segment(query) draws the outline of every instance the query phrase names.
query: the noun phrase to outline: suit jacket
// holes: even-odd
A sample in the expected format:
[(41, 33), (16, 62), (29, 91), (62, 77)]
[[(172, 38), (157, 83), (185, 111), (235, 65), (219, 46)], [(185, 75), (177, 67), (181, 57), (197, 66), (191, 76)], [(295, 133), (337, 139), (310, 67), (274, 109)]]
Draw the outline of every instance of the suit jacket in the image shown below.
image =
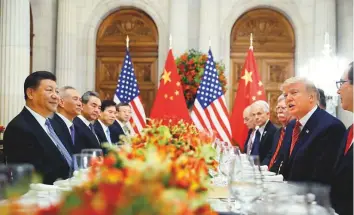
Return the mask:
[[(260, 162), (263, 163), (263, 161), (266, 157), (269, 151), (271, 150), (273, 141), (274, 133), (275, 133), (277, 129), (273, 124), (271, 121), (268, 121), (263, 132), (259, 146), (259, 154)], [(245, 148), (247, 151), (247, 145), (246, 143)]]
[(68, 179), (70, 172), (70, 168), (67, 162), (53, 142), (46, 132), (30, 112), (25, 107), (7, 126), (4, 136), (4, 153), (7, 158), (8, 163), (29, 163), (34, 165), (36, 171), (42, 175), (44, 184), (52, 184), (57, 178)]
[(286, 180), (295, 181), (312, 181), (330, 185), (331, 179), (331, 171), (334, 167), (336, 160), (338, 149), (339, 151), (338, 143), (342, 138), (346, 129), (342, 122), (325, 111), (317, 107), (315, 111), (304, 126), (300, 133), (298, 140), (294, 147), (293, 152), (289, 158), (292, 137), (291, 138), (296, 120), (290, 121), (291, 129), (287, 129), (286, 132), (290, 138), (287, 138), (286, 143), (284, 141), (286, 148), (281, 172)]
[(112, 142), (114, 143), (118, 143), (119, 141), (120, 134), (121, 135), (125, 135), (125, 134), (122, 127), (121, 127), (119, 123), (115, 120), (113, 124), (110, 126), (109, 126), (111, 137)]
[(72, 141), (71, 135), (66, 124), (62, 118), (60, 116), (55, 113), (50, 121), (58, 136), (68, 151), (71, 155), (74, 154), (75, 149)]
[(97, 136), (100, 142), (100, 144), (102, 144), (108, 142), (107, 138), (102, 126), (98, 120), (96, 121), (95, 121), (94, 125), (93, 125)]
[(353, 144), (349, 149), (345, 156), (344, 153), (347, 140), (348, 134), (352, 125), (346, 132), (339, 148), (337, 160), (336, 165), (333, 172), (334, 176), (331, 186), (331, 199), (332, 205), (336, 212), (340, 215), (352, 215), (353, 213), (353, 153)]
[(247, 138), (245, 142), (244, 143), (244, 153), (247, 153), (247, 149), (249, 140), (251, 137), (251, 136), (253, 129), (249, 129), (248, 132)]
[[(291, 138), (291, 135), (289, 138), (290, 132), (284, 134), (284, 136), (283, 141), (273, 165), (270, 169), (270, 171), (277, 173), (279, 172), (279, 168), (282, 163), (284, 159), (284, 153), (286, 152), (286, 148), (287, 148), (284, 143), (288, 140), (287, 139)], [(280, 136), (282, 127), (281, 129), (280, 127), (275, 133), (273, 139), (273, 143), (272, 148), (268, 153), (266, 157), (263, 161), (262, 165), (266, 165), (269, 166), (270, 161), (272, 158), (276, 150)], [(286, 128), (287, 129), (292, 129), (292, 125), (288, 124)]]
[(98, 140), (94, 134), (90, 129), (80, 118), (76, 117), (75, 117), (73, 121), (76, 130), (75, 131), (75, 153), (81, 153), (81, 150), (84, 149), (91, 149), (100, 148), (100, 144)]

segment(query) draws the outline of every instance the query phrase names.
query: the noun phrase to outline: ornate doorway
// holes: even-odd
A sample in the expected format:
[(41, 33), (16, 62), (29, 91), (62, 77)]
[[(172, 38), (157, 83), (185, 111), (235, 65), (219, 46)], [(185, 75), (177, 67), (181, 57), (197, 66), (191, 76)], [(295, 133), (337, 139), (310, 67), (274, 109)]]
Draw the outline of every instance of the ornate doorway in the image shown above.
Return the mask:
[(288, 78), (294, 76), (294, 62), (295, 40), (294, 31), (290, 23), (284, 15), (271, 9), (254, 9), (243, 14), (235, 23), (231, 31), (230, 52), (230, 78), (232, 85), (230, 96), (231, 105), (230, 110), (232, 110), (238, 86), (238, 82), (241, 76), (240, 75), (250, 43), (250, 33), (253, 33), (253, 41), (254, 53), (260, 76), (265, 88), (266, 96), (271, 108), (271, 119), (274, 123), (278, 123), (275, 111), (275, 107), (277, 102), (277, 98), (280, 94), (280, 85)]
[(146, 115), (149, 116), (155, 95), (157, 86), (158, 62), (158, 33), (156, 25), (150, 17), (143, 11), (133, 8), (124, 8), (109, 15), (101, 24), (97, 32), (96, 49), (96, 90), (100, 95), (101, 99), (113, 99), (116, 88), (119, 75), (121, 70), (122, 62), (125, 56), (126, 44), (126, 36), (128, 35), (130, 39), (130, 44), (129, 48), (140, 90), (140, 95), (142, 100)]

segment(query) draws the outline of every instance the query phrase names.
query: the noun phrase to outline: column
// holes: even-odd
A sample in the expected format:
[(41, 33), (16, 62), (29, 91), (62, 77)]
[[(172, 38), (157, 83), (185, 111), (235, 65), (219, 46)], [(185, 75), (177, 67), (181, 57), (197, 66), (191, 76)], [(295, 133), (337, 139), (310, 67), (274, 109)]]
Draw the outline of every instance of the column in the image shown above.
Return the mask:
[(0, 125), (5, 125), (8, 123), (20, 112), (24, 105), (24, 94), (23, 87), (24, 81), (29, 74), (30, 70), (29, 66), (30, 64), (30, 7), (29, 0), (0, 0)]
[(31, 5), (33, 21), (34, 28), (33, 29), (33, 34), (35, 35), (33, 39), (33, 64), (32, 71), (43, 71), (43, 70), (55, 73), (56, 40), (57, 26), (57, 0), (31, 0)]
[(71, 0), (58, 0), (58, 5), (59, 7), (58, 12), (57, 35), (57, 45), (56, 68), (57, 83), (59, 87), (70, 85), (69, 86), (75, 87), (75, 85), (78, 80), (83, 81), (83, 77), (80, 79), (77, 78), (76, 64), (77, 54), (76, 50), (77, 42), (76, 43), (77, 38), (76, 31), (77, 27), (76, 22), (76, 6), (75, 1)]
[(172, 37), (172, 45), (173, 51), (175, 58), (176, 58), (188, 50), (188, 22), (189, 24), (188, 15), (188, 0), (171, 0), (170, 3), (170, 33)]
[(209, 48), (209, 38), (211, 42), (211, 47), (214, 58), (215, 61), (219, 61), (220, 57), (220, 0), (201, 0), (200, 13), (200, 19), (199, 48), (202, 52), (206, 53)]

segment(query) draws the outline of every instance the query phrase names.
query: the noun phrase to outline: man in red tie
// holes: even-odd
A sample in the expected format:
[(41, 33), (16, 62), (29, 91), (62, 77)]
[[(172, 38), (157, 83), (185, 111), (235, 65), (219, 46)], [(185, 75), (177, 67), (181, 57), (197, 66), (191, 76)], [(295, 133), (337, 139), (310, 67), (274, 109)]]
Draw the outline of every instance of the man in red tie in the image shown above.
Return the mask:
[(274, 139), (272, 149), (268, 154), (266, 159), (264, 160), (263, 165), (268, 165), (269, 170), (277, 173), (281, 162), (283, 159), (283, 152), (284, 148), (282, 144), (285, 136), (286, 127), (290, 120), (294, 118), (289, 114), (288, 109), (285, 102), (285, 97), (282, 95), (280, 95), (277, 101), (276, 112), (278, 120), (281, 124), (281, 126), (276, 132), (274, 136)]
[(288, 136), (283, 143), (286, 147), (281, 172), (286, 180), (295, 181), (304, 181), (317, 182), (325, 184), (330, 184), (332, 177), (329, 170), (333, 169), (336, 161), (337, 153), (339, 149), (339, 143), (345, 132), (345, 127), (342, 122), (317, 106), (319, 97), (317, 89), (313, 83), (305, 78), (297, 77), (293, 77), (285, 81), (282, 86), (283, 95), (284, 95), (289, 112), (296, 120), (291, 121), (287, 127), (285, 136)]
[[(334, 177), (332, 182), (331, 191), (331, 197), (332, 205), (336, 212), (340, 215), (353, 215), (353, 145), (353, 124), (348, 129), (339, 148), (338, 156), (336, 165), (334, 171)], [(353, 112), (353, 61), (349, 67), (348, 71), (345, 71), (340, 81), (337, 81), (338, 94), (339, 94), (341, 101), (341, 105), (343, 109), (348, 111)]]

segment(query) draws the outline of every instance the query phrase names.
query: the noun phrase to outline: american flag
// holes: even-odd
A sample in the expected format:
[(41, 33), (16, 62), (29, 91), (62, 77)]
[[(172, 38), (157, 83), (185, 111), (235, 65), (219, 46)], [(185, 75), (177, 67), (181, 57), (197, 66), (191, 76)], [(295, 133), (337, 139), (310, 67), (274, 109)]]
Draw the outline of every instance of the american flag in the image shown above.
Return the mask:
[(121, 72), (119, 76), (118, 82), (114, 98), (114, 100), (117, 104), (120, 103), (127, 103), (131, 106), (132, 110), (132, 117), (130, 120), (131, 127), (133, 128), (135, 133), (139, 133), (146, 124), (146, 117), (144, 109), (140, 99), (140, 92), (138, 86), (136, 77), (134, 73), (134, 70), (130, 55), (128, 50), (126, 50), (126, 55), (123, 63)]
[(219, 81), (218, 76), (212, 54), (211, 50), (209, 50), (208, 55), (208, 59), (205, 65), (203, 78), (198, 89), (192, 112), (191, 117), (193, 121), (199, 130), (207, 130), (210, 132), (216, 132), (217, 137), (223, 141), (231, 143), (231, 130), (228, 113), (222, 88)]

